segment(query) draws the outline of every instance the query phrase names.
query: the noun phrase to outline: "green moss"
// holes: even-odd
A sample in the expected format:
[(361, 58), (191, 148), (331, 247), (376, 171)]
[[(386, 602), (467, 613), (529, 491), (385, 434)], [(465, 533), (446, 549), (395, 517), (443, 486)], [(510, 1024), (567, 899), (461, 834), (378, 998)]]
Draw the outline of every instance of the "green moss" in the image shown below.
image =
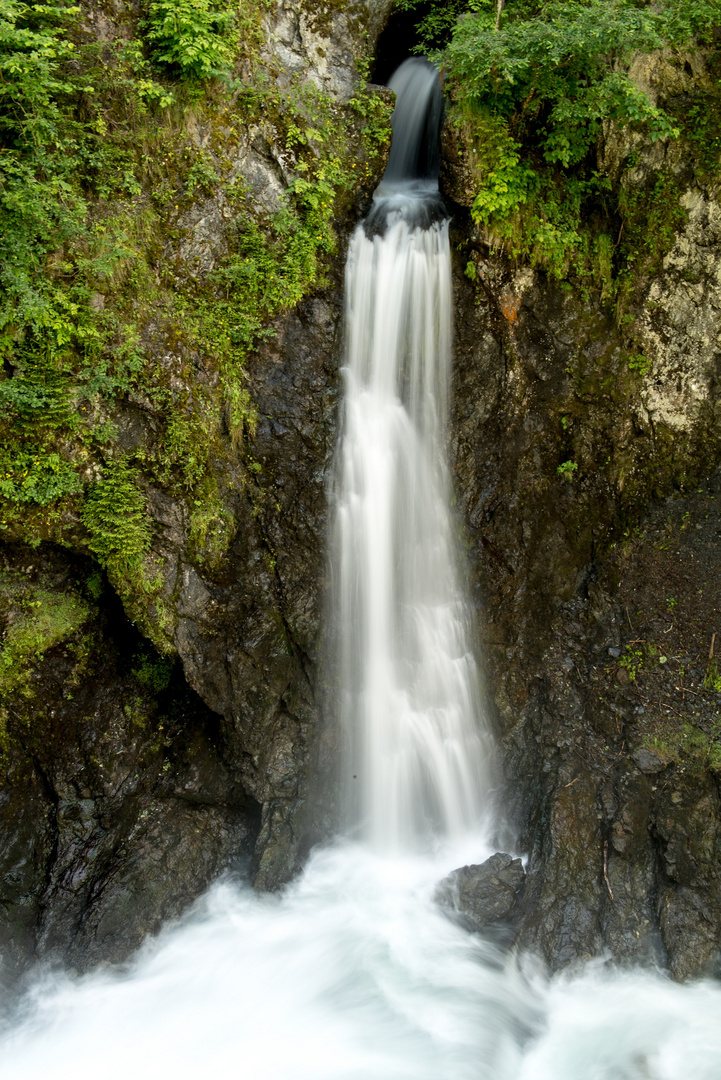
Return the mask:
[(721, 673), (719, 673), (718, 666), (716, 660), (712, 658), (708, 662), (703, 683), (704, 688), (710, 690), (721, 693)]
[(236, 530), (235, 520), (232, 514), (220, 499), (217, 482), (209, 476), (196, 491), (192, 501), (188, 547), (190, 556), (198, 566), (213, 571), (218, 569), (234, 538)]
[(704, 729), (695, 724), (682, 719), (673, 725), (668, 724), (656, 733), (643, 735), (642, 744), (647, 748), (655, 751), (668, 761), (680, 766), (687, 772), (695, 772), (708, 768), (717, 771), (721, 770), (721, 719), (712, 721), (708, 729)]
[(136, 655), (132, 669), (132, 674), (142, 688), (154, 696), (158, 695), (168, 687), (171, 679), (174, 667), (174, 661), (170, 659), (153, 654), (150, 650), (144, 649)]
[(6, 631), (0, 655), (0, 698), (7, 700), (11, 695), (32, 696), (31, 675), (34, 667), (48, 650), (77, 634), (92, 613), (90, 606), (79, 597), (71, 593), (60, 595), (39, 588), (21, 600)]
[[(681, 181), (668, 171), (660, 170), (651, 174), (643, 185), (622, 184), (618, 197), (618, 210), (622, 223), (619, 246), (616, 288), (617, 299), (617, 321), (622, 327), (627, 317), (632, 325), (633, 317), (628, 311), (632, 301), (636, 298), (638, 289), (648, 281), (649, 277), (660, 272), (665, 257), (672, 248), (679, 230), (683, 227), (688, 215), (680, 202), (684, 190)], [(626, 168), (632, 170), (636, 163), (632, 156)]]

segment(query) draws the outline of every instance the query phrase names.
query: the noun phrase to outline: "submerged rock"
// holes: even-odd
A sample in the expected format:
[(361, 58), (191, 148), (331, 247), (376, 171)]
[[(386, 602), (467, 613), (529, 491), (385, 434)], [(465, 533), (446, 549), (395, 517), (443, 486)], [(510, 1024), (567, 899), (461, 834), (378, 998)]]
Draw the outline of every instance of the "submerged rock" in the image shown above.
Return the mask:
[(440, 882), (436, 890), (435, 899), (440, 906), (454, 913), (468, 929), (479, 931), (508, 921), (512, 915), (525, 881), (525, 872), (521, 860), (505, 853), (496, 853), (480, 865), (467, 865), (455, 870)]

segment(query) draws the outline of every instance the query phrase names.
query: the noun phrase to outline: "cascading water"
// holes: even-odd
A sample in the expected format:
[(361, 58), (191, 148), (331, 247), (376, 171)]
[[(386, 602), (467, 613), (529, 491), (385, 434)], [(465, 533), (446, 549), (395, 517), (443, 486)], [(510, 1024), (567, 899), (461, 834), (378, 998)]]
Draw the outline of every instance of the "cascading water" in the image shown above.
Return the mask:
[[(717, 1080), (721, 1059), (720, 990), (712, 981), (682, 988), (653, 973), (607, 971), (599, 964), (549, 983), (530, 961), (519, 961), (450, 922), (432, 901), (436, 881), (453, 867), (490, 854), (471, 827), (480, 820), (487, 783), (488, 740), (478, 717), (477, 680), (455, 558), (443, 455), (450, 312), (447, 233), (434, 179), (438, 145), (426, 137), (438, 121), (437, 77), (428, 66), (413, 62), (398, 73), (393, 155), (371, 213), (349, 252), (347, 397), (337, 505), (336, 562), (343, 724), (350, 726), (347, 785), (358, 789), (352, 820), (364, 841), (344, 840), (314, 853), (302, 877), (280, 896), (260, 896), (238, 883), (218, 884), (181, 924), (167, 929), (128, 966), (79, 978), (50, 971), (38, 976), (0, 1039), (1, 1080), (74, 1080), (83, 1075), (142, 1080), (237, 1080), (569, 1080)], [(419, 117), (424, 137), (408, 135), (412, 117)], [(435, 834), (435, 846), (418, 843)]]
[(349, 249), (346, 280), (346, 388), (335, 545), (342, 723), (349, 752), (344, 786), (363, 834), (375, 844), (400, 848), (433, 834), (456, 835), (479, 821), (483, 793), (488, 791), (490, 742), (481, 730), (477, 672), (470, 647), (467, 612), (457, 570), (444, 459), (451, 330), (451, 275), (447, 220), (443, 219), (437, 184), (442, 99), (437, 70), (424, 60), (409, 60), (390, 84), (397, 92), (392, 153), (369, 218), (355, 232)]

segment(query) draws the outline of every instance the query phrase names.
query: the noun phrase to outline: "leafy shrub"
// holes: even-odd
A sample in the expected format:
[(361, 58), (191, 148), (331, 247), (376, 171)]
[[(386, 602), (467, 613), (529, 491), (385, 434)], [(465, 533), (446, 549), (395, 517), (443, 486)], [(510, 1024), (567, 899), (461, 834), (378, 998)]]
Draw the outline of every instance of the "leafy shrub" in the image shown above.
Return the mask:
[(454, 75), (461, 83), (464, 92), (475, 104), (511, 120), (515, 136), (528, 138), (545, 160), (567, 168), (583, 161), (607, 119), (646, 125), (651, 140), (670, 136), (674, 130), (671, 120), (648, 99), (617, 66), (635, 52), (659, 48), (664, 44), (659, 17), (649, 9), (605, 0), (557, 0), (536, 5), (511, 2), (503, 29), (496, 30), (494, 13), (485, 9), (469, 15), (458, 24), (443, 57)]
[(0, 494), (9, 501), (22, 504), (28, 503), (45, 506), (65, 496), (80, 493), (83, 486), (73, 464), (56, 453), (26, 449), (19, 452), (14, 449), (0, 452)]
[[(419, 11), (420, 51), (435, 50), (431, 55), (442, 67), (453, 102), (452, 116), (472, 148), (468, 165), (477, 187), (471, 213), (491, 242), (502, 246), (510, 255), (526, 257), (560, 279), (572, 271), (592, 278), (609, 300), (615, 292), (612, 269), (637, 255), (625, 239), (616, 252), (596, 242), (598, 231), (617, 234), (626, 209), (617, 204), (618, 192), (598, 169), (595, 150), (603, 129), (609, 122), (643, 131), (650, 140), (674, 138), (694, 124), (693, 108), (686, 125), (657, 106), (627, 77), (632, 55), (690, 43), (695, 35), (710, 41), (714, 27), (721, 21), (721, 0), (660, 0), (652, 5), (643, 0), (507, 0), (499, 17), (497, 0), (400, 0), (400, 7)], [(709, 124), (707, 157), (717, 163), (718, 135)], [(677, 227), (679, 218), (665, 214), (663, 243), (669, 227)], [(638, 192), (637, 205), (653, 204), (653, 193)]]
[(151, 0), (146, 37), (152, 46), (154, 57), (159, 63), (178, 68), (182, 74), (204, 79), (226, 73), (232, 65), (232, 48), (229, 38), (229, 32), (234, 22), (232, 10), (211, 0)]
[(64, 64), (75, 50), (66, 33), (70, 20), (79, 11), (61, 2), (35, 6), (12, 0), (0, 0), (0, 144), (3, 148), (0, 178), (0, 349), (11, 342), (18, 319), (38, 329), (47, 324), (50, 306), (44, 278), (39, 272), (51, 238), (56, 247), (75, 233), (86, 210), (85, 203), (74, 182), (77, 128), (65, 104), (73, 89), (64, 72)]

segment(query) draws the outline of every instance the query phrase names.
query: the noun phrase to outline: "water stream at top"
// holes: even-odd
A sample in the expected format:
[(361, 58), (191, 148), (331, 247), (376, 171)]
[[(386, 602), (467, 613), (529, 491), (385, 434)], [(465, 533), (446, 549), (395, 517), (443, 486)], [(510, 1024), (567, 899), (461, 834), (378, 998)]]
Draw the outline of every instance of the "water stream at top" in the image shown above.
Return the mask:
[(147, 944), (131, 964), (79, 978), (56, 972), (39, 974), (12, 1026), (0, 1038), (0, 1080), (103, 1078), (252, 1080), (717, 1080), (721, 1061), (721, 990), (711, 981), (680, 987), (654, 972), (606, 970), (600, 961), (577, 974), (548, 980), (530, 958), (512, 958), (446, 919), (432, 899), (436, 881), (454, 867), (490, 855), (482, 830), (491, 777), (466, 605), (457, 568), (444, 455), (451, 307), (447, 226), (437, 191), (437, 138), (441, 104), (436, 71), (414, 60), (397, 72), (393, 151), (371, 212), (352, 240), (348, 261), (346, 393), (333, 545), (338, 649), (350, 836), (315, 852), (300, 879), (279, 896), (260, 895), (234, 881), (217, 884), (183, 921)]

